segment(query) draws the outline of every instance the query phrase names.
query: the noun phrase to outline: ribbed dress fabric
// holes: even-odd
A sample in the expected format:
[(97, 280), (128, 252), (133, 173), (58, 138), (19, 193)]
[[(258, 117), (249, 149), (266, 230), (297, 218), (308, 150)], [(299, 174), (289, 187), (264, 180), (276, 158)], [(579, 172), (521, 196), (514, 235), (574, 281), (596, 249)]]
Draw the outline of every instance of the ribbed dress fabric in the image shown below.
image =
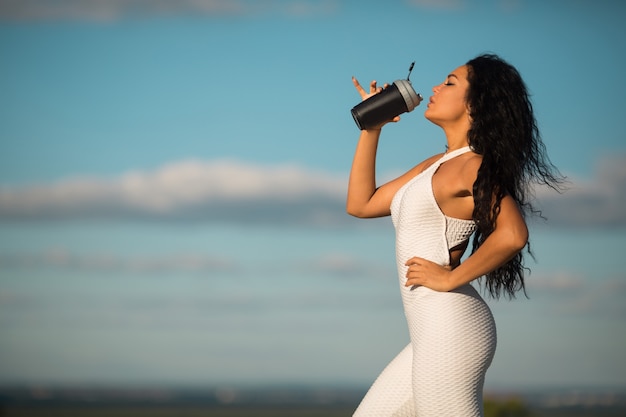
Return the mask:
[(383, 371), (371, 387), (355, 412), (354, 417), (483, 417), (482, 393), (485, 375), (494, 355), (496, 346), (496, 328), (491, 311), (476, 290), (468, 284), (449, 292), (438, 292), (422, 286), (405, 287), (406, 261), (415, 256), (443, 265), (450, 265), (450, 249), (468, 240), (475, 229), (474, 221), (452, 218), (444, 215), (436, 202), (432, 187), (432, 177), (442, 163), (471, 150), (466, 147), (448, 153), (402, 187), (395, 195), (391, 205), (392, 220), (396, 231), (396, 259), (401, 295), (410, 335), (410, 342)]

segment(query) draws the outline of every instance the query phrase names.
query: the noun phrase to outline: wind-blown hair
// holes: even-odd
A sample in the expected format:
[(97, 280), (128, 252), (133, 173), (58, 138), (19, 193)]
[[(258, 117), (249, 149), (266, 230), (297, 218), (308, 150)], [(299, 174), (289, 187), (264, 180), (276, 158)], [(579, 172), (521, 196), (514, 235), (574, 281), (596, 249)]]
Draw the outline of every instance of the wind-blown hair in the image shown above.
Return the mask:
[[(476, 251), (494, 230), (503, 197), (510, 195), (520, 207), (524, 218), (531, 214), (540, 214), (531, 203), (531, 183), (544, 184), (558, 190), (562, 178), (547, 156), (534, 115), (533, 109), (526, 86), (517, 70), (496, 55), (487, 54), (479, 56), (467, 62), (469, 86), (466, 99), (470, 111), (471, 125), (468, 134), (469, 146), (483, 158), (473, 188), (474, 207), (473, 218), (478, 226), (474, 236), (472, 252)], [(524, 275), (523, 250), (502, 266), (486, 275), (484, 284), (490, 295), (497, 298), (503, 293), (512, 299), (520, 289), (526, 295)], [(526, 250), (532, 256), (529, 243)]]

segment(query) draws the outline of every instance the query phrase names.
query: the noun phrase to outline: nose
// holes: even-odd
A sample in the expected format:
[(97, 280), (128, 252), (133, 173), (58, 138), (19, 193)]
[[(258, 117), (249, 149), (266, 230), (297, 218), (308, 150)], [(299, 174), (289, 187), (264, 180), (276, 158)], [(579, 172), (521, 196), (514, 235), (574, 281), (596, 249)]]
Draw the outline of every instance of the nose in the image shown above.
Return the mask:
[(441, 86), (441, 84), (433, 86), (432, 91), (434, 92), (432, 93), (437, 93), (439, 90)]

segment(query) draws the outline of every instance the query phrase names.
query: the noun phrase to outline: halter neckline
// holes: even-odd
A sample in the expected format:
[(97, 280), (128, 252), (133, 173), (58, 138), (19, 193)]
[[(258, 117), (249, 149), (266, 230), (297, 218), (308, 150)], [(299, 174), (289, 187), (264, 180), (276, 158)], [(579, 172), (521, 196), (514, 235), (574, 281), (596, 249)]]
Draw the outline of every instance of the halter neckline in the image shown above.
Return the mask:
[(467, 152), (469, 150), (471, 150), (471, 147), (468, 145), (451, 151), (447, 150), (446, 151), (444, 154), (444, 156), (451, 155), (456, 155)]

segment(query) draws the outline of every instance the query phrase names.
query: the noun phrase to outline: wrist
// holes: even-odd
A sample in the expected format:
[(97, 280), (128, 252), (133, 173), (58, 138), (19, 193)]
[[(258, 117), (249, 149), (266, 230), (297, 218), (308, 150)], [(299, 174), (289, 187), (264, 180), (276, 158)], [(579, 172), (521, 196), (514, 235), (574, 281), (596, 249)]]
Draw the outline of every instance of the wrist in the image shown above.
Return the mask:
[(365, 129), (361, 131), (364, 134), (374, 136), (379, 136), (381, 133), (382, 127), (378, 127), (380, 128), (371, 128)]

